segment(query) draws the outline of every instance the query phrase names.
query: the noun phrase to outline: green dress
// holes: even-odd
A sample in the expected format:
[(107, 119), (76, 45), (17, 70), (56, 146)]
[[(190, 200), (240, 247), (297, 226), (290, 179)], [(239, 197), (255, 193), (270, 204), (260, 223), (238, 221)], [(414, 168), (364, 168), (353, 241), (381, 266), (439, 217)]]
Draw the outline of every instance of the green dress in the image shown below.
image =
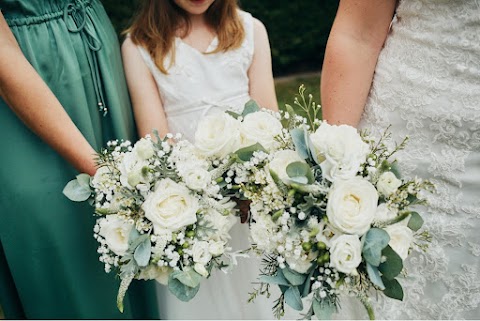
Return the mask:
[[(0, 303), (7, 318), (64, 319), (113, 319), (134, 318), (143, 319), (158, 318), (156, 296), (153, 284), (139, 281), (131, 287), (125, 301), (125, 311), (122, 315), (116, 308), (116, 298), (119, 282), (113, 273), (106, 274), (102, 263), (98, 262), (97, 245), (93, 237), (94, 216), (90, 205), (70, 202), (62, 193), (63, 188), (78, 172), (24, 125), (0, 98)], [(0, 0), (0, 7), (25, 56), (58, 98), (74, 122), (93, 147), (98, 149), (111, 139), (135, 139), (135, 128), (120, 55), (117, 37), (100, 2), (95, 0)]]

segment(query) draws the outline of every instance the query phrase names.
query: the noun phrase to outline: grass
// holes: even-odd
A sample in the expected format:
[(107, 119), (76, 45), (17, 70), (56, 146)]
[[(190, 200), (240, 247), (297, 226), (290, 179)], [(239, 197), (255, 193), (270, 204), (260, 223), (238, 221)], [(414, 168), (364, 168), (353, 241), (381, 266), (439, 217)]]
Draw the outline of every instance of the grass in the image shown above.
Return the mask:
[(279, 78), (275, 79), (275, 85), (278, 103), (280, 108), (283, 109), (285, 104), (289, 104), (293, 106), (293, 101), (296, 94), (298, 94), (298, 89), (301, 84), (305, 85), (306, 89), (306, 94), (312, 94), (316, 103), (320, 104), (320, 74), (313, 74), (311, 75), (301, 76), (297, 77)]

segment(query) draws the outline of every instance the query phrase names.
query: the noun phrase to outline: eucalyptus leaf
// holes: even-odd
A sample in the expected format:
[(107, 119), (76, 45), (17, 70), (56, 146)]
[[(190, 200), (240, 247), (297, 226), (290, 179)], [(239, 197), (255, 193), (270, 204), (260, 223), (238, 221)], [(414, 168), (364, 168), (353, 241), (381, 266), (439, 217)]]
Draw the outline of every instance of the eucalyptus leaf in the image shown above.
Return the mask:
[(176, 271), (169, 274), (168, 287), (171, 293), (175, 295), (178, 299), (184, 302), (187, 302), (193, 299), (198, 292), (200, 285), (198, 285), (195, 287), (190, 287), (181, 282), (177, 277), (179, 273), (183, 273), (183, 271)]
[(82, 182), (81, 184), (78, 179), (75, 179), (71, 181), (67, 183), (67, 184), (63, 190), (63, 194), (68, 198), (73, 201), (77, 202), (81, 202), (85, 201), (89, 199), (92, 193), (92, 192), (89, 186), (85, 187)]
[(298, 311), (304, 310), (303, 309), (303, 304), (298, 287), (293, 287), (293, 286), (286, 290), (284, 296), (286, 304), (287, 304), (294, 309)]
[[(139, 236), (133, 239), (129, 239), (129, 246), (128, 250), (130, 253), (134, 253), (138, 246), (142, 243), (149, 239), (149, 235), (147, 234), (139, 234)], [(132, 230), (134, 230), (133, 228)], [(131, 233), (130, 235), (132, 235)]]
[(256, 144), (242, 148), (236, 151), (235, 154), (240, 161), (244, 162), (249, 161), (252, 157), (254, 152), (258, 151), (262, 151), (266, 152), (265, 148), (261, 145), (261, 144), (257, 143)]
[(193, 269), (189, 267), (185, 267), (183, 271), (176, 271), (172, 273), (172, 278), (179, 280), (180, 282), (189, 287), (193, 288), (198, 286), (203, 278), (200, 274), (199, 274)]
[(258, 112), (260, 109), (259, 105), (253, 100), (249, 100), (245, 105), (244, 109), (242, 113), (242, 116), (246, 117), (245, 116), (251, 113)]
[(388, 297), (402, 301), (404, 296), (404, 293), (402, 287), (399, 282), (395, 279), (389, 280), (386, 278), (382, 278), (385, 285), (385, 290), (382, 292)]
[(142, 234), (139, 233), (137, 229), (133, 228), (130, 230), (129, 237), (129, 246), (133, 243), (134, 243), (136, 239), (142, 235)]
[(370, 264), (377, 267), (379, 266), (381, 262), (382, 250), (389, 244), (390, 238), (388, 234), (385, 230), (378, 228), (371, 228), (365, 235), (363, 241), (363, 247), (362, 251), (364, 259)]
[(417, 231), (423, 226), (424, 222), (424, 221), (420, 215), (416, 212), (411, 212), (408, 224), (408, 227), (413, 231)]
[(334, 304), (328, 300), (319, 300), (315, 298), (312, 303), (313, 307), (313, 310), (315, 315), (318, 320), (331, 320), (332, 318), (333, 313), (336, 312), (336, 308)]
[(398, 164), (395, 162), (393, 162), (390, 166), (390, 171), (395, 175), (397, 179), (401, 179), (401, 174)]
[(80, 174), (76, 176), (79, 185), (87, 189), (91, 189), (90, 186), (91, 176), (87, 174), (83, 173)]
[(304, 177), (292, 177), (288, 179), (290, 180), (290, 181), (295, 183), (297, 184), (304, 185), (308, 184), (308, 178)]
[(150, 238), (146, 238), (143, 242), (139, 244), (135, 250), (134, 254), (134, 258), (137, 263), (138, 267), (146, 267), (148, 264), (150, 260), (151, 254), (151, 243)]
[(371, 282), (375, 285), (382, 290), (386, 289), (385, 288), (385, 286), (383, 282), (378, 268), (368, 263), (366, 263), (367, 269), (367, 273)]
[(285, 277), (291, 285), (296, 286), (302, 285), (305, 281), (305, 280), (308, 275), (299, 273), (291, 269), (287, 266), (286, 268), (282, 269), (282, 272)]
[(290, 133), (293, 142), (295, 146), (295, 149), (299, 155), (302, 159), (308, 159), (309, 157), (309, 153), (307, 143), (306, 144), (304, 129), (302, 128), (295, 128), (290, 131)]
[(309, 165), (303, 162), (292, 162), (287, 166), (286, 171), (287, 174), (291, 179), (306, 178), (306, 183), (302, 183), (305, 184), (309, 184), (313, 183), (314, 179), (313, 174), (311, 170)]
[(307, 276), (303, 285), (300, 287), (299, 288), (301, 291), (301, 296), (302, 298), (307, 296), (309, 295), (312, 281), (311, 279), (316, 270), (316, 269), (313, 265), (311, 269), (311, 270)]
[(386, 261), (379, 265), (379, 270), (382, 274), (384, 278), (391, 280), (400, 274), (403, 268), (403, 262), (400, 256), (388, 245), (382, 252), (382, 256), (386, 257)]
[(277, 270), (277, 274), (273, 276), (263, 275), (259, 277), (259, 281), (264, 283), (282, 285), (287, 286), (291, 285), (290, 284), (283, 274), (282, 270)]

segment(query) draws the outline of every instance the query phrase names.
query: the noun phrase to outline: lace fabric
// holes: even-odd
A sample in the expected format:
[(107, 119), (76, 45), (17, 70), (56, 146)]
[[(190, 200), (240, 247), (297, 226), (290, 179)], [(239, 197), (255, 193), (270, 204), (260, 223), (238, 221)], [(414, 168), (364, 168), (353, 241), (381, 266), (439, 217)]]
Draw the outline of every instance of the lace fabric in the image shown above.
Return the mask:
[[(407, 177), (417, 176), (430, 179), (436, 186), (436, 193), (426, 195), (429, 205), (421, 210), (425, 213), (425, 225), (432, 235), (433, 239), (427, 252), (417, 251), (406, 264), (407, 277), (400, 281), (404, 287), (405, 297), (403, 302), (382, 298), (374, 304), (379, 319), (478, 319), (480, 314), (480, 178), (480, 4), (474, 0), (403, 0), (399, 4), (392, 28), (379, 58), (370, 94), (360, 126), (378, 134), (390, 125), (394, 137), (398, 141), (408, 135), (410, 139), (405, 150), (398, 154), (399, 164), (403, 175)], [(356, 312), (348, 317), (366, 317)]]

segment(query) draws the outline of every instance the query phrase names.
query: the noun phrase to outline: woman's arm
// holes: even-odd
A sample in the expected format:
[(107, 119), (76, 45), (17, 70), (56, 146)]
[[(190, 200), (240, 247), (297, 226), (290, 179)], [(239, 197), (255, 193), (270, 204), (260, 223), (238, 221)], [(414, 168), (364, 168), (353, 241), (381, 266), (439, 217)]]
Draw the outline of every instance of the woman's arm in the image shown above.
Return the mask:
[(169, 132), (169, 130), (161, 99), (155, 80), (141, 56), (139, 50), (128, 36), (122, 46), (122, 53), (127, 82), (133, 106), (134, 114), (137, 126), (138, 133), (140, 137), (150, 134), (156, 129), (162, 138)]
[(328, 40), (322, 72), (321, 91), (323, 118), (332, 124), (346, 124), (357, 126), (362, 114), (371, 85), (375, 68), (380, 51), (386, 39), (393, 16), (397, 0), (341, 0), (333, 26)]
[(249, 94), (260, 106), (278, 111), (278, 104), (275, 91), (272, 69), (271, 54), (270, 46), (267, 31), (263, 24), (258, 20), (254, 18), (254, 53), (252, 63), (248, 71), (249, 83)]
[(73, 122), (52, 92), (24, 56), (5, 20), (0, 11), (0, 93), (2, 98), (19, 118), (37, 135), (47, 143), (79, 171), (93, 175), (96, 170), (96, 165), (94, 160), (95, 152)]

